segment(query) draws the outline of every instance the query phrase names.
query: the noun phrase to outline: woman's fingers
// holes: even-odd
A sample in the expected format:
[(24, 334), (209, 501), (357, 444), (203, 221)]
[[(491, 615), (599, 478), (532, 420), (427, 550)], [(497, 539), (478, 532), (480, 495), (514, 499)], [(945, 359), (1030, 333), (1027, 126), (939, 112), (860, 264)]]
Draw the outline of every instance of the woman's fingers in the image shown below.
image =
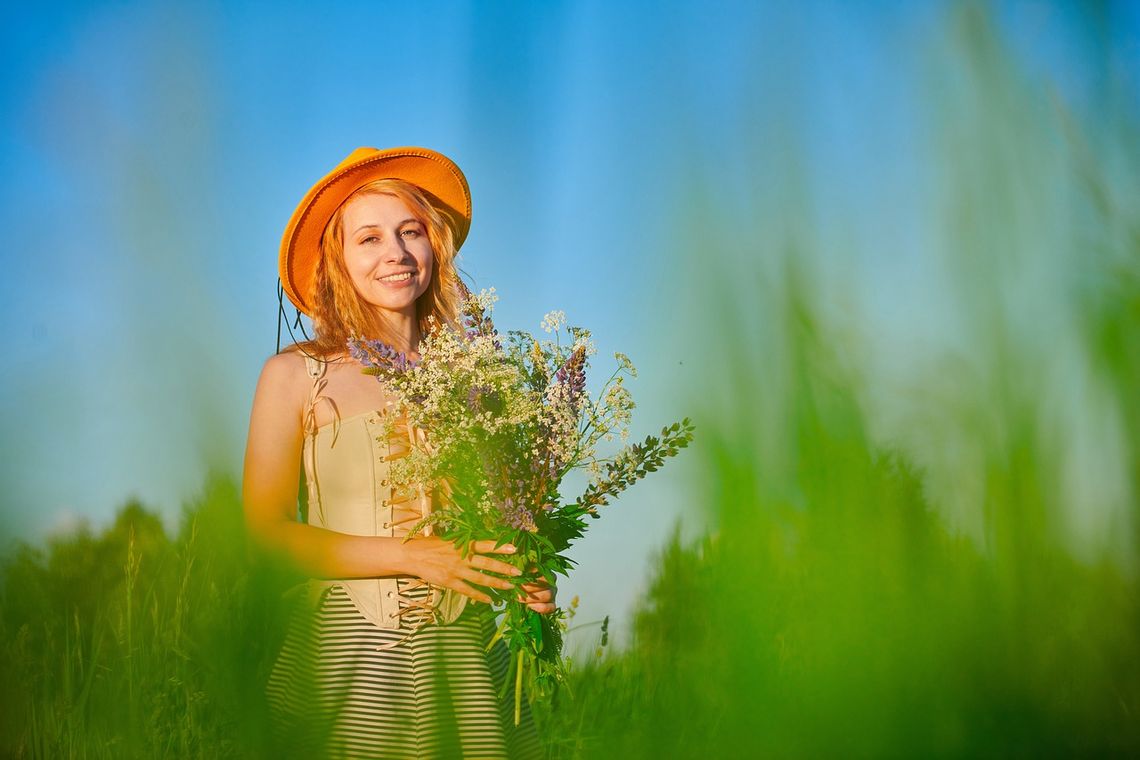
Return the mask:
[[(540, 614), (547, 614), (556, 611), (555, 597), (556, 589), (545, 577), (540, 576), (534, 580), (520, 585), (520, 589), (525, 592), (525, 596), (518, 597), (518, 601), (526, 604), (528, 608)], [(532, 566), (530, 572), (537, 572), (537, 568)]]
[(468, 564), (472, 567), (497, 573), (510, 576), (518, 576), (522, 574), (521, 570), (505, 562), (482, 555), (474, 555), (468, 560)]
[(530, 594), (526, 596), (518, 596), (516, 600), (529, 606), (540, 605), (552, 605), (554, 601), (553, 594), (548, 593), (544, 594)]
[(489, 604), (492, 602), (491, 598), (485, 593), (478, 590), (461, 580), (458, 580), (454, 583), (449, 585), (450, 588), (476, 601)]
[(518, 597), (518, 601), (527, 605), (527, 607), (537, 613), (544, 614), (550, 613), (555, 611), (554, 596), (552, 590), (548, 590), (533, 592), (525, 596)]
[(477, 554), (512, 554), (516, 552), (516, 547), (510, 544), (506, 544), (501, 546), (496, 547), (496, 542), (492, 540), (480, 540), (469, 543), (469, 550)]
[(550, 588), (543, 588), (537, 587), (531, 584), (526, 584), (521, 587), (527, 590), (527, 595), (518, 597), (518, 601), (527, 605), (528, 608), (539, 614), (548, 614), (553, 612), (557, 609), (554, 603), (554, 590)]
[(467, 568), (459, 573), (459, 578), (464, 581), (477, 585), (487, 587), (503, 589), (511, 589), (515, 585), (509, 580), (495, 577), (470, 568)]
[(512, 576), (517, 574), (517, 570), (506, 562), (472, 553), (472, 551), (488, 550), (500, 554), (509, 554), (515, 551), (514, 546), (505, 546), (495, 549), (493, 541), (478, 541), (469, 543), (465, 550), (439, 537), (414, 538), (409, 544), (412, 561), (408, 563), (409, 573), (439, 587), (451, 589), (480, 602), (490, 603), (493, 599), (484, 591), (489, 588), (509, 590), (515, 585), (512, 581), (489, 573), (494, 572)]
[[(497, 546), (494, 540), (481, 540), (469, 542), (464, 548), (458, 548), (441, 539), (434, 537), (419, 539), (417, 554), (419, 561), (413, 572), (431, 583), (451, 589), (479, 602), (492, 604), (493, 598), (482, 589), (498, 589), (507, 590), (517, 587), (524, 594), (517, 598), (537, 613), (546, 614), (555, 611), (555, 588), (545, 577), (538, 577), (521, 584), (511, 580), (523, 574), (520, 569), (494, 556), (516, 554), (517, 548), (509, 544)], [(531, 565), (529, 572), (534, 575), (538, 569)]]
[[(549, 581), (545, 576), (539, 576), (523, 585), (522, 583), (523, 588), (531, 589), (554, 588), (554, 584)], [(529, 567), (528, 572), (533, 574), (538, 572), (538, 568), (533, 565)]]
[(554, 612), (557, 606), (551, 603), (547, 603), (545, 604), (529, 604), (528, 608), (540, 614), (548, 614)]
[[(492, 598), (477, 587), (509, 589), (515, 586), (511, 581), (482, 573), (474, 569), (468, 569), (459, 575), (450, 587), (479, 602), (492, 603)], [(555, 591), (552, 587), (535, 584), (522, 584), (519, 588), (525, 591), (525, 595), (519, 595), (516, 599), (538, 614), (548, 614), (556, 611)]]
[(535, 587), (528, 584), (524, 584), (520, 588), (526, 592), (526, 596), (525, 601), (537, 601), (546, 602), (553, 601), (554, 597), (554, 593), (552, 589)]

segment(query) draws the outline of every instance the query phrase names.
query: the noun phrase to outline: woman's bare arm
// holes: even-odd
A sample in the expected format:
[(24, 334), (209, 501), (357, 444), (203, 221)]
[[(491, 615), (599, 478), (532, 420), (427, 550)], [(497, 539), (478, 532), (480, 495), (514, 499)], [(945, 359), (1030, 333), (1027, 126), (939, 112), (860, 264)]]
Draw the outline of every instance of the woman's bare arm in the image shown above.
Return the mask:
[(252, 536), (265, 548), (286, 558), (310, 576), (326, 578), (355, 578), (415, 576), (444, 587), (452, 588), (481, 601), (490, 601), (489, 597), (469, 584), (510, 589), (510, 582), (477, 571), (486, 570), (516, 576), (516, 568), (483, 554), (513, 552), (513, 547), (494, 548), (493, 542), (478, 542), (472, 555), (465, 557), (451, 544), (438, 538), (420, 538), (405, 542), (402, 538), (349, 535), (297, 522), (296, 516), (303, 434), (303, 416), (312, 384), (300, 355), (287, 352), (270, 358), (264, 365), (254, 397), (243, 473), (243, 500), (246, 525)]

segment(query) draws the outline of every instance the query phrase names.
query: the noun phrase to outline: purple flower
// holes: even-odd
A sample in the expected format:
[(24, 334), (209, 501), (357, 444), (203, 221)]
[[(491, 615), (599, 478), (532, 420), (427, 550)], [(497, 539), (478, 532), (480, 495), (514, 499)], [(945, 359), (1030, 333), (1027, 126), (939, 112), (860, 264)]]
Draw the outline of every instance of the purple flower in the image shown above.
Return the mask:
[(400, 372), (405, 372), (419, 365), (419, 361), (409, 360), (405, 353), (397, 351), (391, 346), (378, 340), (355, 338), (350, 338), (347, 344), (350, 355), (367, 368), (375, 368)]
[(474, 413), (485, 411), (494, 414), (501, 413), (504, 405), (500, 396), (492, 387), (484, 385), (474, 385), (469, 388), (467, 398), (467, 406)]
[(568, 389), (571, 408), (577, 411), (579, 400), (585, 388), (585, 348), (581, 346), (575, 349), (567, 360), (556, 372), (555, 379), (559, 384), (565, 384)]
[(507, 497), (503, 503), (501, 510), (504, 519), (507, 524), (516, 529), (532, 532), (537, 531), (537, 527), (534, 521), (534, 517), (530, 510), (520, 501), (516, 503), (515, 499), (511, 497)]
[(463, 301), (462, 305), (464, 334), (469, 341), (481, 336), (487, 336), (492, 338), (495, 349), (501, 351), (502, 347), (498, 337), (498, 333), (490, 317), (464, 283), (460, 280), (458, 285)]

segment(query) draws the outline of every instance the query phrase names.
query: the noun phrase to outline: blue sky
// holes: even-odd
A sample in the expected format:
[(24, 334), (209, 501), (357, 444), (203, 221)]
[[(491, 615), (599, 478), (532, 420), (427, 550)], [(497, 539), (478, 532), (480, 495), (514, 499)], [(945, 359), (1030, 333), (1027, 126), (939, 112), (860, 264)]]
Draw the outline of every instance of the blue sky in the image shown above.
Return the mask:
[[(275, 347), (276, 252), (284, 222), (306, 188), (356, 146), (423, 145), (447, 153), (465, 170), (473, 191), (475, 220), (461, 262), (477, 286), (498, 289), (500, 326), (535, 329), (545, 311), (561, 307), (573, 321), (593, 329), (603, 357), (623, 349), (640, 367), (635, 435), (681, 416), (715, 360), (688, 341), (708, 279), (692, 280), (687, 272), (725, 269), (720, 252), (703, 247), (693, 192), (703, 192), (725, 219), (753, 227), (757, 197), (795, 191), (763, 180), (784, 173), (779, 152), (748, 147), (792, 136), (809, 204), (823, 221), (816, 230), (823, 251), (836, 251), (837, 271), (854, 271), (869, 318), (902, 340), (914, 333), (913, 310), (935, 290), (917, 206), (922, 199), (906, 189), (922, 183), (929, 114), (919, 106), (949, 3), (922, 2), (860, 3), (676, 3), (328, 3), (92, 3), (6, 9), (0, 28), (0, 166), (0, 208), (7, 275), (0, 284), (9, 351), (1, 369), (5, 439), (3, 526), (13, 535), (35, 537), (83, 519), (104, 523), (128, 496), (137, 496), (173, 521), (210, 466), (238, 473), (250, 400), (260, 365)], [(1140, 13), (1128, 3), (1109, 3), (1109, 21), (1098, 26), (1062, 3), (998, 3), (999, 23), (1032, 76), (1047, 78), (1074, 102), (1095, 97), (1104, 76), (1117, 77), (1130, 97), (1138, 91)], [(702, 519), (680, 486), (685, 458), (632, 491), (598, 524), (576, 552), (581, 566), (563, 592), (582, 594), (584, 620), (612, 613), (622, 623), (644, 580), (648, 558), (680, 516), (693, 529)]]

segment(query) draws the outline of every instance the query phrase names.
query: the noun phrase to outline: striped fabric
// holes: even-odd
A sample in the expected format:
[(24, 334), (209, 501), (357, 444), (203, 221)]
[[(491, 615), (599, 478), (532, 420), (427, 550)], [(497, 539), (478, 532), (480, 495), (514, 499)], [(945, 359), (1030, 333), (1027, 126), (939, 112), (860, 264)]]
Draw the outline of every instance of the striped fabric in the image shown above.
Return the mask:
[[(500, 641), (489, 654), (484, 651), (495, 626), (487, 606), (470, 603), (458, 620), (446, 626), (430, 625), (406, 638), (412, 627), (405, 621), (400, 629), (381, 629), (362, 617), (341, 587), (334, 587), (325, 596), (315, 616), (295, 615), (269, 681), (266, 691), (288, 753), (298, 757), (362, 758), (537, 758), (543, 755), (525, 698), (519, 727), (514, 726), (512, 693), (499, 697), (508, 668), (508, 651)], [(429, 593), (425, 586), (408, 592), (412, 595)]]

